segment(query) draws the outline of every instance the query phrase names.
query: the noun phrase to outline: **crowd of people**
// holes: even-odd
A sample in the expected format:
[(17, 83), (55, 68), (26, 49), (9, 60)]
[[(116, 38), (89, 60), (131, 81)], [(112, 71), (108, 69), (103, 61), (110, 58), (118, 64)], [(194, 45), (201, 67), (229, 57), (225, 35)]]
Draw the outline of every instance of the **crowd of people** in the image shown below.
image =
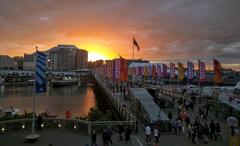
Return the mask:
[[(131, 135), (132, 131), (130, 127), (129, 126), (125, 127), (124, 127), (121, 125), (119, 125), (117, 130), (119, 137), (119, 142), (125, 142), (126, 144), (130, 143), (131, 145)], [(102, 142), (103, 146), (109, 146), (109, 145), (114, 143), (112, 139), (113, 131), (111, 127), (112, 126), (109, 126), (103, 130), (102, 137)], [(93, 129), (91, 135), (91, 146), (97, 146), (97, 134), (95, 129)], [(126, 137), (123, 137), (124, 136)]]
[[(209, 141), (209, 139), (211, 140), (215, 140), (215, 141), (221, 137), (221, 128), (220, 123), (216, 122), (212, 119), (210, 123), (207, 121), (209, 118), (208, 112), (209, 114), (209, 107), (206, 103), (202, 108), (200, 102), (197, 103), (196, 96), (183, 95), (183, 98), (179, 98), (177, 102), (178, 104), (178, 116), (177, 118), (173, 118), (173, 116), (171, 112), (168, 113), (168, 117), (170, 120), (172, 124), (172, 131), (177, 134), (178, 133), (182, 133), (187, 132), (188, 138), (193, 143), (206, 143), (206, 145)], [(192, 112), (198, 103), (198, 114), (194, 120), (191, 119), (189, 115), (190, 109)]]
[[(172, 131), (177, 134), (180, 133), (186, 133), (187, 136), (189, 140), (193, 143), (209, 143), (209, 140), (214, 140), (214, 141), (218, 140), (221, 136), (221, 128), (220, 123), (216, 122), (212, 119), (209, 123), (209, 105), (207, 104), (202, 103), (201, 99), (197, 97), (198, 96), (191, 93), (191, 94), (186, 91), (183, 91), (182, 96), (182, 97), (177, 99), (177, 107), (173, 106), (174, 109), (175, 107), (178, 111), (178, 116), (174, 118), (173, 119), (173, 114), (169, 111), (168, 118), (170, 119), (172, 126)], [(145, 139), (146, 144), (152, 144), (157, 145), (159, 142), (160, 135), (160, 131), (159, 127), (155, 126), (156, 127), (150, 127), (148, 124), (145, 128), (146, 141)], [(123, 82), (118, 84), (112, 85), (114, 84), (109, 84), (109, 88), (114, 92), (122, 93), (123, 94), (128, 93), (128, 88), (134, 86), (130, 83), (126, 82)], [(188, 114), (191, 112), (195, 112), (198, 111), (198, 115), (193, 116), (193, 117)], [(173, 99), (173, 104), (175, 103), (176, 98)]]
[(160, 136), (160, 128), (157, 126), (152, 127), (152, 129), (148, 124), (145, 128), (145, 132), (146, 138), (145, 140), (146, 144), (151, 144), (152, 142), (154, 146), (157, 145), (158, 145)]

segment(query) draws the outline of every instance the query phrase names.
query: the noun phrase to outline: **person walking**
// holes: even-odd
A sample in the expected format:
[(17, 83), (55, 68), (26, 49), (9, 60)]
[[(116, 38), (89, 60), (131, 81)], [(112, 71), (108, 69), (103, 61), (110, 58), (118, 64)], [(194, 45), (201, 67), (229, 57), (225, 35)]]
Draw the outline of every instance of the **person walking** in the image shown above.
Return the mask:
[(216, 123), (216, 140), (218, 136), (219, 138), (221, 135), (221, 128), (219, 123)]
[(107, 131), (110, 144), (113, 144), (112, 139), (112, 131), (111, 126), (108, 126)]
[(41, 126), (43, 122), (43, 119), (41, 115), (39, 113), (39, 116), (37, 118), (37, 125), (38, 131), (41, 131), (42, 130)]
[(155, 127), (154, 132), (155, 141), (154, 145), (157, 146), (157, 145), (159, 141), (160, 135), (160, 131), (158, 127)]
[(192, 124), (190, 123), (188, 124), (187, 125), (187, 129), (188, 135), (188, 139), (190, 139), (192, 135)]
[(149, 125), (148, 126), (147, 125), (145, 129), (146, 141), (145, 139), (146, 144), (149, 144), (150, 142), (151, 129)]
[(131, 145), (131, 130), (128, 126), (125, 133), (125, 142), (128, 144), (129, 141)]
[(196, 144), (194, 143), (196, 143), (195, 139), (197, 135), (197, 127), (194, 122), (193, 128), (192, 139), (192, 143)]
[(209, 127), (210, 127), (210, 138), (213, 139), (213, 137), (216, 141), (216, 126), (213, 120), (212, 119)]
[(203, 139), (203, 141), (206, 145), (208, 143), (209, 129), (207, 123), (205, 123), (204, 128)]
[(120, 142), (123, 141), (123, 137), (122, 134), (124, 131), (124, 129), (122, 125), (119, 125), (118, 129), (119, 128), (118, 132), (119, 134), (119, 140)]
[(92, 145), (97, 146), (96, 141), (96, 136), (97, 138), (96, 134), (96, 130), (94, 128), (91, 135), (91, 146), (94, 146)]
[(104, 128), (104, 131), (102, 135), (103, 146), (108, 146), (109, 144), (108, 145), (109, 141), (108, 143), (109, 139), (109, 135), (106, 128), (105, 130)]

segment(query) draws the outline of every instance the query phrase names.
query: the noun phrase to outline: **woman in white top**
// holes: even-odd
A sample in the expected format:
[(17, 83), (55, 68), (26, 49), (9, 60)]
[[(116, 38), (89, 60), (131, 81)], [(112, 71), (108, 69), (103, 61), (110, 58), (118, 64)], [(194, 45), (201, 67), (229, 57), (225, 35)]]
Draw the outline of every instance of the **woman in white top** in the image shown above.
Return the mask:
[(159, 141), (160, 133), (158, 132), (160, 132), (158, 127), (155, 127), (154, 132), (155, 141), (154, 145), (157, 145)]
[(150, 126), (147, 126), (145, 129), (146, 139), (146, 143), (149, 144), (150, 142), (151, 129)]

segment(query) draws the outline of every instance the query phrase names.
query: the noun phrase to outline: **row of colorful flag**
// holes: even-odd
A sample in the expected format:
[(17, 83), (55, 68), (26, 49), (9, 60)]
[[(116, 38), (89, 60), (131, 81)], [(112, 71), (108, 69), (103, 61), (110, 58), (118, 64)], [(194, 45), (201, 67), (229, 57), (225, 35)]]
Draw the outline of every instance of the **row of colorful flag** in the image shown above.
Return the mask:
[(106, 61), (105, 64), (102, 65), (96, 68), (95, 71), (98, 74), (102, 76), (112, 80), (115, 81), (124, 81), (128, 80), (128, 60), (122, 57)]
[[(185, 70), (186, 72), (188, 81), (194, 78), (194, 63), (189, 61), (187, 63), (187, 68), (185, 69), (183, 64), (178, 62), (177, 67), (174, 63), (170, 63), (169, 68), (169, 73), (167, 72), (168, 68), (166, 64), (151, 64), (135, 66), (131, 66), (129, 69), (129, 74), (132, 75), (150, 76), (154, 79), (158, 77), (164, 78), (169, 77), (173, 79), (174, 78), (176, 78), (176, 69), (178, 72), (177, 76), (178, 80), (184, 80), (185, 76)], [(213, 60), (214, 66), (214, 82), (217, 83), (221, 83), (222, 81), (221, 65), (219, 61), (215, 59)], [(205, 63), (199, 60), (198, 61), (198, 71), (199, 69), (198, 77), (200, 81), (204, 81), (206, 78), (206, 74)]]
[[(151, 76), (153, 79), (160, 78), (166, 78), (168, 77), (172, 79), (177, 77), (177, 79), (181, 81), (184, 80), (185, 76), (189, 80), (193, 79), (195, 74), (194, 63), (189, 61), (187, 63), (187, 67), (185, 70), (183, 63), (177, 63), (177, 67), (176, 68), (176, 64), (172, 63), (169, 64), (169, 72), (168, 70), (168, 66), (165, 64), (143, 64), (145, 65), (139, 64), (141, 65), (136, 64), (129, 67), (128, 66), (128, 60), (121, 57), (113, 60), (107, 61), (105, 62), (107, 63), (97, 68), (96, 69), (96, 73), (113, 80), (114, 81), (123, 81), (128, 80), (128, 75), (143, 76), (147, 77)], [(214, 83), (221, 83), (222, 81), (222, 71), (221, 64), (218, 60), (214, 59), (213, 61), (214, 65)], [(206, 78), (206, 66), (204, 62), (199, 60), (198, 61), (198, 72), (199, 70), (198, 77), (199, 81), (204, 81)], [(176, 75), (176, 71), (178, 72)]]

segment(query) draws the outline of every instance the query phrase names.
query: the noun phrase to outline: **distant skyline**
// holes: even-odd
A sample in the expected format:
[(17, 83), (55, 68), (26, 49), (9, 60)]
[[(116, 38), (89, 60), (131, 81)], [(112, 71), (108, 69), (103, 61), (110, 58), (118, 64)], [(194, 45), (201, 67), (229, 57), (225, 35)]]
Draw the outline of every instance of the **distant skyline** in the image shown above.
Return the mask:
[(135, 37), (140, 47), (140, 51), (135, 50), (135, 58), (140, 58), (156, 62), (181, 62), (185, 63), (188, 60), (195, 62), (199, 59), (205, 62), (211, 67), (213, 58), (218, 59), (223, 65), (223, 67), (240, 70), (240, 21), (239, 16), (240, 4), (240, 0), (203, 0), (199, 1), (193, 0), (96, 0), (20, 0), (0, 0), (0, 54), (15, 56), (34, 52), (36, 44), (40, 50), (46, 50), (59, 44), (73, 44), (80, 48), (89, 51), (89, 60), (104, 59), (112, 59), (120, 55), (127, 58), (132, 58), (132, 39)]

